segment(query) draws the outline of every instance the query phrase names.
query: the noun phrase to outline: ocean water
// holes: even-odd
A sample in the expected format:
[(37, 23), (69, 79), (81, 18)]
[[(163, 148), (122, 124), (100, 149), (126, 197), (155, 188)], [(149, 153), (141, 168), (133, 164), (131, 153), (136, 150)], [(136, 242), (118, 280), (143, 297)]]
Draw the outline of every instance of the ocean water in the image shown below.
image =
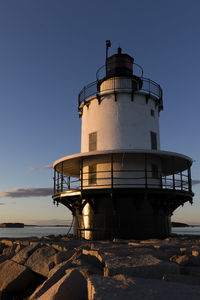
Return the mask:
[(172, 228), (172, 233), (178, 234), (181, 235), (187, 234), (196, 235), (200, 235), (200, 226), (191, 226), (187, 227), (176, 227)]
[(5, 237), (19, 238), (24, 237), (40, 237), (50, 235), (60, 234), (64, 235), (68, 233), (73, 233), (73, 230), (68, 227), (42, 227), (44, 226), (38, 227), (26, 227), (26, 226), (23, 228), (0, 228), (0, 238)]
[[(16, 238), (27, 237), (31, 237), (35, 236), (36, 237), (40, 237), (49, 235), (53, 234), (54, 235), (59, 234), (64, 235), (68, 233), (73, 233), (73, 229), (69, 227), (26, 227), (22, 228), (0, 228), (0, 238), (5, 237), (10, 238), (8, 237)], [(189, 227), (180, 227), (172, 228), (172, 233), (175, 233), (181, 235), (185, 234), (200, 235), (200, 227), (196, 226), (192, 227), (193, 226)]]

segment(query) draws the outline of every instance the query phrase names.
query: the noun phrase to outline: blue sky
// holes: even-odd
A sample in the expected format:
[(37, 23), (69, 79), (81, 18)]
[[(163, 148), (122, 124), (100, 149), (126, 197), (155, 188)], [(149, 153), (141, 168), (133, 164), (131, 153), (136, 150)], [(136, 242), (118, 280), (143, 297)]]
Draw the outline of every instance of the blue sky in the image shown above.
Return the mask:
[[(160, 84), (164, 93), (164, 110), (160, 116), (161, 149), (183, 153), (191, 157), (195, 161), (192, 170), (192, 178), (200, 180), (200, 134), (199, 130), (200, 96), (199, 80), (200, 60), (199, 56), (200, 50), (200, 23), (199, 18), (200, 4), (199, 0), (158, 0), (123, 0), (82, 1), (52, 0), (8, 0), (0, 2), (0, 137), (1, 144), (0, 151), (0, 190), (1, 199), (0, 222), (21, 221), (28, 223), (61, 223), (70, 218), (70, 212), (63, 206), (53, 207), (51, 196), (34, 197), (31, 191), (36, 188), (52, 188), (53, 171), (47, 167), (60, 157), (80, 152), (80, 131), (81, 123), (77, 111), (77, 96), (83, 86), (95, 80), (96, 70), (105, 62), (105, 40), (109, 38), (112, 42), (111, 55), (119, 45), (129, 54), (135, 58), (135, 62), (143, 66), (145, 77), (149, 77)], [(174, 214), (174, 220), (200, 224), (200, 209), (199, 200), (200, 184), (193, 187), (195, 194), (193, 207), (189, 204), (178, 209)], [(20, 193), (19, 188), (25, 188), (24, 194)], [(9, 193), (16, 189), (18, 193)]]

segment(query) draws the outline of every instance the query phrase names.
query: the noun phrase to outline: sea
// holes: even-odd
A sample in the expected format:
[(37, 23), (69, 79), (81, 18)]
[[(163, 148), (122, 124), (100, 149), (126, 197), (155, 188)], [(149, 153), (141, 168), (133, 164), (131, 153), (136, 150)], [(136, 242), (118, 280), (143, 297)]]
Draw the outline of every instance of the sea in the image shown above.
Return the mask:
[(22, 228), (0, 228), (0, 238), (4, 237), (11, 238), (33, 237), (39, 237), (51, 235), (57, 235), (62, 234), (60, 235), (65, 235), (69, 233), (73, 233), (73, 229), (69, 227), (64, 227), (54, 226), (56, 227), (50, 226), (26, 226)]
[[(35, 226), (26, 226), (23, 228), (0, 228), (0, 238), (12, 238), (33, 237), (39, 237), (51, 235), (57, 235), (62, 234), (60, 235), (65, 235), (69, 233), (73, 233), (73, 229), (69, 227), (61, 227), (55, 226), (57, 227), (49, 226), (44, 226), (38, 227), (40, 226), (33, 227)], [(200, 226), (191, 226), (187, 227), (178, 227), (172, 228), (172, 233), (173, 233), (180, 235), (188, 234), (195, 235), (200, 235)]]

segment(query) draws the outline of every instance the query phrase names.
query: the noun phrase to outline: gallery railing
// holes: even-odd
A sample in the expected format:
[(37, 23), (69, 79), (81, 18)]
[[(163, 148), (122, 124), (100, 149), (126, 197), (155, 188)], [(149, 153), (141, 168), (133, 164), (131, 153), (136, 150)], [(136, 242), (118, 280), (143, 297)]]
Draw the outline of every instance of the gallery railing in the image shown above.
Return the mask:
[(114, 170), (91, 172), (81, 172), (80, 177), (78, 178), (66, 176), (54, 170), (54, 194), (60, 193), (65, 191), (74, 190), (81, 190), (95, 188), (105, 188), (109, 189), (120, 188), (137, 188), (160, 189), (162, 190), (166, 189), (182, 191), (187, 192), (192, 192), (191, 181), (190, 168), (184, 171), (175, 174), (171, 174), (167, 176), (163, 176), (163, 175), (152, 171), (136, 170)]
[[(151, 95), (155, 97), (158, 101), (158, 104), (162, 110), (162, 90), (160, 86), (155, 82), (150, 79), (142, 77), (141, 76), (142, 86), (139, 90), (140, 91), (144, 93), (148, 96)], [(103, 91), (104, 92), (112, 90), (113, 92), (125, 89), (129, 89), (130, 91), (134, 93), (136, 84), (136, 79), (133, 78), (123, 77), (120, 78), (120, 84), (119, 86), (119, 81), (117, 77), (114, 77), (109, 79), (113, 82), (112, 83), (109, 87), (104, 88)], [(100, 92), (99, 81), (97, 80), (93, 82), (84, 87), (79, 94), (78, 99), (78, 106), (80, 110), (80, 105), (86, 101), (89, 98), (93, 96), (97, 96), (98, 98), (102, 95), (101, 94)]]

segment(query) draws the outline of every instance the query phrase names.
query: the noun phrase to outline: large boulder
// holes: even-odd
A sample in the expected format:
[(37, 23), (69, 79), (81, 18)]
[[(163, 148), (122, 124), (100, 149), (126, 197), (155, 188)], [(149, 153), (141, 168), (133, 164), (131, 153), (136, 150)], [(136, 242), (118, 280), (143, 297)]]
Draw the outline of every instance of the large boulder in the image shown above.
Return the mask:
[(13, 241), (9, 239), (8, 240), (6, 239), (2, 239), (1, 242), (3, 244), (7, 246), (7, 247), (11, 247), (13, 245)]
[(88, 300), (111, 300), (109, 299), (118, 300), (132, 299), (137, 300), (156, 300), (160, 299), (165, 300), (178, 300), (176, 299), (186, 300), (190, 299), (195, 300), (200, 300), (200, 287), (196, 285), (185, 284), (181, 283), (167, 282), (163, 280), (152, 279), (136, 278), (138, 277), (133, 278), (122, 275), (124, 274), (120, 274), (116, 276), (107, 278), (97, 275), (91, 275), (88, 279)]
[(153, 256), (148, 254), (144, 255), (139, 255), (123, 257), (118, 257), (114, 256), (105, 261), (104, 276), (111, 276), (119, 274), (124, 274), (129, 276), (133, 276), (147, 278), (155, 278), (162, 279), (163, 275), (172, 274), (179, 274), (180, 272), (179, 266), (175, 264), (167, 262), (164, 262), (158, 259)]
[(42, 295), (64, 276), (65, 276), (67, 270), (71, 268), (72, 268), (72, 262), (76, 257), (80, 253), (75, 253), (69, 260), (62, 263), (54, 267), (49, 273), (48, 279), (40, 286), (36, 289), (34, 293), (31, 295), (30, 300), (33, 299), (37, 299)]
[(15, 253), (17, 253), (23, 249), (24, 248), (26, 247), (22, 244), (20, 243), (18, 244), (17, 244), (15, 249)]
[(37, 300), (61, 300), (65, 299), (76, 300), (86, 300), (88, 299), (87, 294), (87, 282), (85, 278), (81, 272), (77, 269), (70, 269), (72, 270), (67, 270), (66, 274), (58, 281), (48, 289), (45, 293), (40, 296)]
[(14, 261), (20, 264), (24, 264), (28, 258), (36, 249), (40, 247), (40, 244), (38, 243), (34, 243), (34, 244), (27, 246), (17, 253), (12, 259)]
[(54, 256), (56, 253), (55, 249), (51, 247), (42, 247), (35, 250), (32, 255), (30, 255), (25, 264), (28, 267), (35, 272), (46, 277), (48, 276), (49, 272), (54, 266), (55, 265), (54, 260)]
[(58, 252), (54, 255), (54, 262), (56, 265), (62, 263), (62, 262), (67, 260), (71, 257), (72, 257), (75, 252), (75, 250), (69, 249), (71, 250)]
[(32, 283), (35, 278), (33, 272), (26, 267), (19, 264), (13, 261), (9, 260), (8, 260), (0, 264), (0, 291), (5, 293), (12, 294), (18, 293), (26, 290), (27, 287)]
[(200, 258), (198, 256), (188, 255), (184, 254), (186, 255), (175, 255), (170, 258), (170, 261), (177, 263), (178, 265), (185, 266), (199, 266), (200, 264)]

